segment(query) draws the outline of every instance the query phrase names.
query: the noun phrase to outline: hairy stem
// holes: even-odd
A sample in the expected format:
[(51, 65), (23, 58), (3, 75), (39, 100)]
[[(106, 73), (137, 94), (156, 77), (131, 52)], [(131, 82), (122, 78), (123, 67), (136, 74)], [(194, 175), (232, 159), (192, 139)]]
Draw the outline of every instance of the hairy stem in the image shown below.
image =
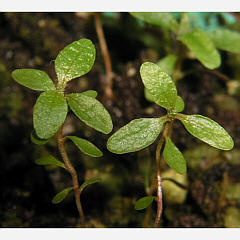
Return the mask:
[(112, 66), (110, 56), (104, 34), (101, 21), (101, 13), (95, 13), (95, 24), (96, 30), (100, 45), (100, 47), (103, 57), (106, 70), (106, 83), (104, 93), (104, 98), (107, 99), (113, 99), (113, 93), (112, 89), (113, 83), (113, 77)]
[(61, 155), (65, 164), (66, 168), (67, 171), (71, 174), (72, 178), (73, 187), (75, 195), (75, 199), (77, 207), (80, 217), (82, 227), (85, 227), (85, 224), (84, 215), (81, 203), (80, 196), (80, 192), (78, 178), (76, 171), (73, 166), (70, 160), (64, 147), (64, 142), (65, 140), (62, 134), (63, 125), (62, 125), (57, 134), (58, 148)]

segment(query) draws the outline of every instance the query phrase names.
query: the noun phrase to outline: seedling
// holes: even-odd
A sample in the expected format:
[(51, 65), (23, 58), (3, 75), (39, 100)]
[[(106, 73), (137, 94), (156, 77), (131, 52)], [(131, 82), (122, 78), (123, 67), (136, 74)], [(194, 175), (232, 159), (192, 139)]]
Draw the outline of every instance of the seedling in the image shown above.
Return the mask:
[(147, 23), (157, 26), (161, 27), (165, 31), (171, 31), (175, 36), (177, 40), (178, 40), (188, 48), (192, 54), (188, 56), (194, 57), (200, 61), (203, 66), (211, 70), (217, 68), (221, 65), (221, 57), (217, 49), (228, 51), (234, 53), (240, 53), (240, 45), (239, 47), (240, 34), (239, 32), (230, 30), (227, 28), (221, 28), (220, 26), (216, 29), (210, 31), (206, 31), (205, 29), (193, 27), (191, 24), (188, 13), (182, 13), (181, 16), (180, 23), (175, 19), (172, 13), (154, 12), (132, 12), (131, 15)]
[(180, 120), (190, 134), (208, 144), (216, 148), (224, 150), (229, 150), (233, 148), (234, 142), (228, 133), (219, 124), (208, 118), (200, 115), (187, 115), (179, 113), (184, 110), (184, 102), (182, 98), (178, 96), (175, 84), (169, 74), (165, 72), (156, 64), (149, 62), (142, 63), (140, 70), (140, 74), (144, 85), (151, 96), (151, 99), (158, 105), (165, 108), (167, 112), (166, 116), (155, 118), (142, 118), (133, 120), (129, 123), (121, 128), (108, 139), (107, 146), (110, 152), (121, 154), (138, 151), (147, 147), (153, 143), (162, 131), (162, 134), (156, 148), (156, 176), (155, 185), (153, 182), (154, 190), (156, 190), (157, 196), (146, 196), (137, 200), (135, 207), (136, 210), (141, 210), (148, 207), (155, 199), (157, 203), (157, 213), (155, 218), (154, 227), (158, 227), (162, 212), (162, 193), (161, 184), (162, 180), (160, 174), (160, 164), (164, 160), (173, 169), (180, 174), (186, 173), (187, 169), (186, 162), (181, 152), (175, 145), (171, 139), (173, 123), (176, 119)]
[(37, 91), (43, 91), (38, 98), (34, 107), (33, 116), (33, 120), (34, 130), (31, 135), (31, 141), (39, 145), (47, 143), (50, 138), (57, 134), (58, 148), (64, 162), (58, 160), (52, 156), (45, 156), (35, 161), (36, 164), (43, 165), (54, 165), (63, 168), (71, 174), (72, 180), (72, 186), (67, 188), (59, 193), (53, 198), (52, 203), (56, 204), (60, 202), (74, 189), (77, 208), (81, 219), (81, 223), (83, 227), (85, 226), (84, 219), (84, 215), (81, 203), (80, 196), (84, 188), (91, 184), (101, 181), (99, 178), (92, 178), (79, 185), (78, 175), (70, 160), (64, 147), (64, 142), (69, 139), (84, 153), (93, 157), (101, 157), (103, 154), (97, 147), (87, 140), (76, 136), (63, 136), (62, 130), (67, 116), (69, 106), (75, 115), (87, 125), (105, 134), (111, 133), (113, 127), (111, 118), (109, 114), (102, 104), (96, 98), (98, 92), (91, 90), (80, 93), (76, 93), (66, 94), (64, 90), (68, 82), (74, 79), (82, 76), (90, 71), (94, 63), (96, 52), (93, 43), (87, 39), (82, 39), (72, 43), (64, 48), (58, 55), (55, 61), (55, 69), (57, 76), (57, 86), (55, 86), (51, 79), (45, 72), (34, 69), (18, 69), (13, 71), (12, 76), (19, 84)]

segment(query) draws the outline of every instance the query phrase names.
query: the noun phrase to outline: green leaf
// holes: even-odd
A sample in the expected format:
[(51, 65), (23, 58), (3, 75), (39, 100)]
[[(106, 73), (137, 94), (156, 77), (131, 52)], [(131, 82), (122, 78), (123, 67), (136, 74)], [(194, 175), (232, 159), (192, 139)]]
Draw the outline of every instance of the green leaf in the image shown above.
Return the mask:
[(82, 190), (88, 186), (88, 185), (99, 182), (102, 180), (99, 178), (93, 178), (86, 180), (80, 187), (80, 191), (84, 191)]
[(89, 97), (96, 98), (97, 96), (97, 92), (93, 90), (87, 90), (89, 91), (81, 92), (81, 94), (82, 94)]
[(150, 145), (155, 141), (162, 129), (163, 125), (166, 121), (166, 118), (142, 118), (133, 120), (129, 123), (121, 128), (110, 137), (107, 142), (107, 146), (108, 150), (114, 153), (120, 154), (132, 152), (135, 152), (144, 148)]
[(86, 39), (82, 39), (72, 43), (67, 46), (60, 52), (55, 61), (55, 70), (57, 74), (58, 80), (59, 82), (63, 82), (65, 83), (73, 79), (81, 76), (89, 72), (93, 65), (94, 64), (96, 52), (93, 44), (90, 40)]
[(169, 29), (173, 31), (176, 31), (178, 27), (178, 24), (174, 17), (171, 13), (163, 12), (131, 12), (130, 14), (135, 17), (144, 21), (151, 24), (159, 26), (164, 28)]
[(42, 145), (46, 144), (49, 140), (50, 139), (42, 139), (37, 136), (35, 130), (33, 130), (30, 137), (32, 142), (38, 145)]
[(149, 62), (146, 62), (141, 65), (140, 72), (142, 80), (145, 86), (154, 99), (155, 103), (167, 109), (174, 108), (176, 102), (177, 96), (177, 92), (175, 84), (172, 80), (170, 76), (165, 72), (163, 72), (159, 66), (153, 63)]
[(186, 162), (182, 154), (179, 150), (174, 144), (169, 137), (167, 137), (165, 147), (163, 153), (164, 159), (170, 167), (176, 171), (177, 173), (181, 174), (185, 173), (187, 169), (186, 166)]
[(233, 140), (223, 127), (222, 128), (219, 124), (208, 118), (200, 115), (189, 115), (177, 114), (176, 117), (178, 119), (182, 122), (189, 133), (212, 146), (219, 149), (225, 150), (229, 150), (233, 148), (234, 144)]
[(42, 71), (34, 69), (17, 69), (12, 72), (12, 76), (15, 81), (24, 86), (34, 90), (44, 91), (49, 90), (55, 90), (55, 85), (46, 73)]
[(154, 198), (153, 196), (148, 196), (138, 199), (135, 205), (135, 210), (142, 210), (146, 208), (153, 202)]
[(73, 188), (74, 187), (69, 187), (55, 195), (56, 196), (52, 199), (52, 203), (55, 204), (59, 203), (64, 200), (69, 193)]
[(166, 56), (159, 61), (158, 60), (157, 64), (161, 69), (163, 71), (169, 74), (170, 75), (171, 75), (175, 67), (177, 60), (178, 59), (176, 55), (172, 54), (170, 54)]
[(228, 51), (234, 53), (240, 53), (240, 33), (233, 31), (225, 29), (219, 29), (208, 33), (209, 36), (213, 42), (216, 47), (222, 50)]
[(210, 38), (209, 38), (207, 34), (200, 29), (196, 29), (189, 32), (185, 34), (179, 36), (180, 39), (192, 52), (199, 61), (206, 67), (210, 69), (213, 69), (219, 67), (221, 63), (221, 59), (219, 54)]
[(185, 105), (183, 99), (179, 96), (177, 96), (177, 98), (176, 103), (174, 108), (174, 112), (180, 112), (184, 110)]
[(36, 164), (41, 165), (53, 165), (58, 166), (64, 168), (65, 168), (65, 167), (64, 163), (58, 160), (54, 157), (50, 155), (48, 156), (47, 156), (40, 158), (35, 161)]
[(110, 116), (109, 114), (102, 104), (97, 100), (91, 97), (83, 95), (83, 94), (74, 93), (68, 95), (68, 103), (71, 109), (76, 115), (76, 116), (89, 126), (105, 134), (107, 134), (111, 132), (113, 127), (112, 121)]
[(34, 107), (33, 118), (34, 127), (36, 132), (37, 136), (44, 139), (48, 139), (52, 137), (58, 130), (64, 122), (67, 114), (67, 104), (63, 94), (60, 93), (56, 91), (46, 91), (40, 95)]
[(93, 157), (101, 157), (103, 154), (97, 147), (90, 142), (88, 140), (84, 139), (74, 136), (67, 136), (81, 151), (86, 154)]

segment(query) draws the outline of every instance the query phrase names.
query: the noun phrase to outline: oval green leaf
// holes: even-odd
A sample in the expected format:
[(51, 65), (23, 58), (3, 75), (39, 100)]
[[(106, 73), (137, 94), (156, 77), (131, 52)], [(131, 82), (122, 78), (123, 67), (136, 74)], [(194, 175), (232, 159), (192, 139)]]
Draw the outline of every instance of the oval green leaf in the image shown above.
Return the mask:
[(183, 123), (188, 132), (197, 138), (198, 138), (204, 142), (216, 148), (223, 150), (229, 150), (233, 148), (234, 144), (234, 143), (230, 135), (226, 132), (224, 128), (222, 127), (217, 123), (209, 118), (199, 115), (189, 115), (177, 114), (176, 117), (178, 119)]
[(74, 93), (73, 94), (69, 94), (67, 98), (68, 99), (68, 103), (71, 109), (79, 119), (89, 126), (105, 134), (107, 134), (111, 132), (113, 127), (112, 121), (110, 116), (108, 112), (101, 103), (97, 100), (91, 97), (82, 94)]
[(51, 165), (58, 166), (64, 168), (65, 168), (65, 167), (64, 163), (58, 160), (54, 157), (52, 155), (48, 155), (50, 156), (47, 156), (40, 158), (35, 161), (36, 164), (41, 165)]
[(182, 112), (184, 109), (185, 105), (183, 99), (179, 96), (177, 96), (177, 98), (176, 103), (174, 108), (174, 112)]
[(145, 86), (146, 87), (156, 103), (161, 106), (168, 109), (173, 108), (174, 108), (176, 102), (177, 96), (177, 90), (175, 84), (167, 73), (161, 70), (161, 68), (157, 65), (153, 63), (149, 62), (146, 62), (141, 65), (140, 72), (142, 80)]
[(99, 178), (93, 178), (86, 180), (80, 187), (80, 191), (84, 191), (82, 190), (88, 186), (88, 185), (99, 182), (102, 180)]
[(88, 141), (89, 140), (84, 139), (74, 136), (67, 136), (67, 138), (71, 140), (82, 152), (90, 156), (95, 157), (101, 157), (103, 154), (95, 145)]
[(186, 162), (182, 154), (179, 150), (174, 144), (169, 137), (167, 137), (165, 147), (163, 153), (164, 159), (170, 167), (176, 171), (177, 173), (182, 174), (186, 172), (187, 168), (186, 166)]
[(87, 90), (89, 91), (81, 92), (81, 94), (82, 94), (89, 97), (96, 98), (97, 96), (97, 92), (93, 90)]
[(66, 117), (68, 108), (67, 105), (64, 95), (56, 91), (46, 91), (40, 95), (34, 107), (33, 118), (34, 127), (36, 132), (37, 136), (44, 139), (48, 139), (52, 137), (58, 130), (64, 122)]
[(56, 196), (52, 199), (52, 203), (55, 204), (59, 203), (65, 199), (69, 193), (73, 188), (74, 187), (69, 187), (55, 195)]
[(240, 33), (233, 31), (225, 29), (219, 29), (214, 31), (213, 31), (208, 34), (216, 47), (222, 50), (228, 51), (234, 53), (240, 53)]
[(164, 124), (166, 120), (165, 118), (142, 118), (133, 120), (129, 123), (121, 128), (110, 137), (107, 142), (107, 146), (108, 150), (114, 153), (121, 154), (138, 151), (152, 144), (156, 139), (160, 133)]
[(213, 43), (207, 34), (200, 29), (196, 29), (184, 34), (180, 35), (179, 39), (180, 38), (181, 42), (185, 44), (192, 52), (195, 56), (205, 67), (210, 69), (214, 69), (220, 66), (221, 62), (220, 54), (218, 52), (215, 47)]
[(135, 205), (135, 210), (142, 210), (146, 208), (153, 202), (154, 198), (153, 196), (148, 196), (138, 199)]
[(144, 21), (151, 24), (163, 27), (164, 28), (169, 29), (173, 31), (176, 31), (178, 28), (178, 24), (174, 17), (171, 13), (163, 12), (131, 12), (130, 14), (135, 17)]
[(72, 43), (67, 46), (60, 52), (55, 61), (55, 70), (57, 74), (58, 80), (60, 82), (62, 82), (66, 83), (71, 80), (75, 78), (79, 77), (89, 72), (94, 64), (96, 52), (95, 48), (91, 40), (86, 39), (82, 39)]
[(39, 70), (33, 69), (17, 69), (12, 72), (12, 76), (15, 81), (24, 86), (34, 90), (44, 91), (49, 90), (55, 90), (55, 86), (54, 84), (48, 75), (44, 72)]
[(49, 140), (50, 139), (42, 139), (37, 136), (35, 130), (33, 130), (30, 137), (32, 142), (38, 145), (42, 145), (46, 144)]

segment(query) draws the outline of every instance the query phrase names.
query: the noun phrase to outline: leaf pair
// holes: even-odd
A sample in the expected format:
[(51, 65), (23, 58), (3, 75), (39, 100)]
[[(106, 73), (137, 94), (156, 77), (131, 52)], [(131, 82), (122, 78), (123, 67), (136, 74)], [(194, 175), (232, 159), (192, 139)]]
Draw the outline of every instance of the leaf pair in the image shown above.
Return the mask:
[[(95, 60), (96, 51), (94, 45), (90, 40), (86, 39), (81, 39), (70, 44), (63, 49), (58, 55), (55, 61), (55, 70), (58, 78), (58, 82), (62, 82), (66, 83), (71, 80), (75, 78), (79, 77), (89, 72), (93, 65)], [(34, 90), (44, 91), (49, 90), (56, 90), (55, 86), (49, 76), (44, 72), (39, 70), (33, 69), (18, 69), (13, 71), (12, 75), (15, 81), (24, 86)]]
[(190, 25), (190, 21), (187, 13), (183, 13), (179, 25), (171, 13), (145, 12), (134, 12), (136, 13), (131, 13), (131, 15), (148, 23), (162, 27), (170, 30), (174, 32), (178, 35), (179, 40), (186, 46), (205, 67), (210, 69), (214, 69), (220, 66), (221, 62), (220, 55), (216, 48), (234, 53), (240, 53), (240, 47), (239, 43), (240, 39), (240, 33), (226, 29), (219, 29), (206, 33), (200, 29), (191, 29)]
[(206, 33), (200, 29), (195, 29), (191, 30), (190, 27), (188, 16), (186, 13), (183, 13), (180, 24), (178, 24), (171, 13), (151, 13), (149, 12), (143, 13), (130, 13), (135, 17), (152, 24), (157, 25), (170, 30), (176, 33), (180, 41), (187, 46), (190, 50), (201, 63), (207, 68), (212, 69), (219, 67), (221, 63), (221, 59), (219, 54), (210, 38), (207, 33)]
[[(48, 156), (47, 156), (40, 158), (35, 161), (36, 164), (41, 165), (51, 165), (60, 167), (65, 168), (65, 164), (58, 160), (54, 157), (50, 155)], [(56, 204), (60, 202), (66, 198), (70, 191), (73, 190), (73, 187), (68, 187), (70, 188), (67, 188), (55, 195), (56, 196), (52, 199), (52, 203)], [(87, 180), (80, 186), (79, 190), (80, 190), (81, 193), (88, 185), (99, 182), (102, 180), (99, 178), (91, 178)]]
[[(52, 203), (55, 204), (57, 204), (63, 201), (71, 191), (72, 189), (73, 191), (73, 187), (68, 187), (70, 188), (67, 188), (55, 195), (53, 199), (52, 198)], [(95, 183), (99, 182), (102, 180), (99, 178), (91, 178), (86, 181), (81, 185), (79, 190), (80, 190), (81, 193), (83, 190), (84, 189), (89, 185)]]
[[(63, 93), (66, 83), (75, 78), (83, 75), (90, 71), (95, 60), (95, 48), (92, 42), (87, 39), (82, 39), (67, 46), (60, 52), (55, 61), (55, 68), (58, 79), (58, 88), (56, 89), (52, 81), (46, 73), (42, 71), (33, 69), (18, 69), (13, 71), (12, 75), (15, 80), (22, 85), (34, 90), (45, 91), (39, 97), (34, 107), (33, 118), (35, 133), (41, 139), (34, 138), (32, 135), (31, 139), (39, 144), (41, 144), (55, 134), (64, 122), (66, 118), (68, 109), (68, 104), (72, 110), (83, 122), (101, 132), (106, 134), (112, 131), (112, 121), (110, 116), (104, 107), (99, 101), (95, 99), (97, 93), (91, 90), (81, 93), (70, 94), (65, 97)], [(66, 100), (67, 97), (68, 102)]]
[[(164, 124), (168, 121), (172, 121), (172, 118), (176, 118), (182, 122), (189, 133), (212, 146), (219, 149), (226, 150), (230, 150), (234, 144), (232, 139), (226, 131), (219, 124), (208, 118), (200, 115), (185, 115), (177, 113), (183, 110), (184, 106), (184, 102), (177, 94), (176, 86), (169, 75), (163, 71), (155, 64), (147, 62), (147, 63), (142, 64), (140, 71), (143, 82), (145, 86), (150, 92), (151, 96), (155, 97), (155, 101), (161, 106), (167, 108), (171, 116), (168, 115), (160, 118), (142, 118), (133, 120), (113, 134), (108, 140), (107, 144), (107, 148), (112, 152), (120, 154), (138, 151), (148, 146), (154, 142), (162, 130)], [(175, 169), (178, 173), (182, 173), (186, 172), (186, 163), (182, 154), (174, 144), (169, 137), (166, 137), (166, 142), (163, 154), (165, 160), (171, 168)]]

